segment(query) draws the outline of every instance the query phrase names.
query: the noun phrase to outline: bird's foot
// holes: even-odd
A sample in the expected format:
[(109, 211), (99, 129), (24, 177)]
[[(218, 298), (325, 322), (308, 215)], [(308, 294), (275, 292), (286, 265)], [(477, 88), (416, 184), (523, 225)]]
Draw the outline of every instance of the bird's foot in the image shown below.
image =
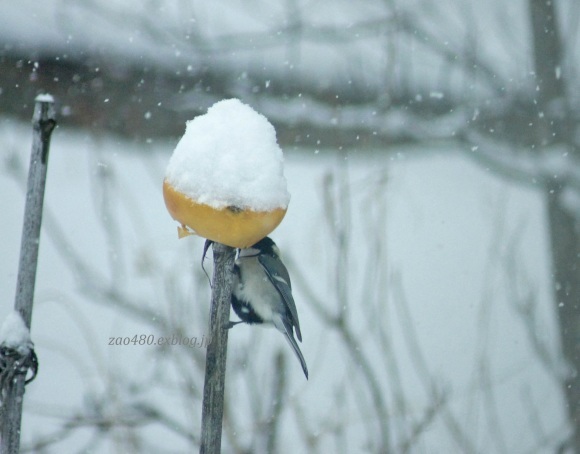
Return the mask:
[(240, 321), (235, 322), (231, 321), (226, 325), (225, 324), (224, 329), (230, 329), (237, 325), (244, 322)]

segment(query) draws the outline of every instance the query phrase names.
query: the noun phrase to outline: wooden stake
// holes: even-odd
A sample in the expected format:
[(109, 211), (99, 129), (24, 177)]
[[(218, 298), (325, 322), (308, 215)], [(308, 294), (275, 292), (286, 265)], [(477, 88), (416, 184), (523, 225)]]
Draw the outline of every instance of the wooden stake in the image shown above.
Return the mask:
[[(44, 195), (51, 133), (56, 126), (54, 101), (50, 95), (39, 95), (36, 100), (33, 118), (33, 140), (29, 172), (20, 255), (15, 302), (15, 308), (20, 314), (28, 329), (30, 329), (33, 303)], [(8, 382), (5, 396), (0, 413), (0, 454), (19, 454), (22, 407), (26, 374), (16, 374), (15, 379)]]
[(210, 331), (211, 341), (207, 349), (205, 378), (203, 398), (201, 439), (200, 454), (219, 454), (221, 450), (221, 442), (227, 353), (228, 329), (230, 314), (230, 306), (233, 278), (233, 268), (235, 253), (235, 249), (219, 243), (213, 243), (214, 267), (210, 319)]

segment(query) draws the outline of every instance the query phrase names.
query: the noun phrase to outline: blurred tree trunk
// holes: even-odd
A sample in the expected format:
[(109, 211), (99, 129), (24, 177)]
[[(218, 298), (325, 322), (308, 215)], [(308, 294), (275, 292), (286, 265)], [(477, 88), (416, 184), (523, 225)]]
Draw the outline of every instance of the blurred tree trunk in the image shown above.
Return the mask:
[[(562, 196), (567, 189), (567, 181), (563, 178), (554, 178), (546, 188), (547, 193), (548, 221), (550, 233), (554, 296), (558, 317), (562, 348), (564, 359), (571, 369), (567, 374), (562, 384), (573, 434), (570, 445), (576, 453), (580, 453), (580, 280), (580, 240), (577, 228), (577, 213), (573, 213), (564, 205)], [(571, 132), (569, 115), (558, 116), (550, 113), (558, 102), (566, 107), (566, 91), (565, 80), (562, 73), (562, 63), (563, 50), (554, 2), (543, 0), (530, 0), (530, 14), (533, 43), (536, 82), (538, 91), (538, 125), (535, 129), (538, 152), (542, 153), (542, 148), (554, 144), (562, 144), (566, 146), (571, 166), (578, 158), (575, 153)]]

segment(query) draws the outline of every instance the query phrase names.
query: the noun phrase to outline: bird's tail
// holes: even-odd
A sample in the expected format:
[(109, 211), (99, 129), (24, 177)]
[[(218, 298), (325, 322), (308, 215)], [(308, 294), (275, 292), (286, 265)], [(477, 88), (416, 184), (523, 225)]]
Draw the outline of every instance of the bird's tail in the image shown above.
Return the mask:
[(300, 362), (304, 373), (308, 380), (308, 370), (306, 362), (296, 341), (293, 334), (293, 327), (289, 320), (283, 318), (278, 316), (273, 316), (273, 322), (274, 326), (284, 335)]
[(289, 333), (286, 331), (283, 333), (288, 342), (291, 346), (293, 350), (300, 362), (304, 373), (307, 379), (308, 379), (308, 371), (307, 367), (306, 362), (296, 341), (292, 333)]

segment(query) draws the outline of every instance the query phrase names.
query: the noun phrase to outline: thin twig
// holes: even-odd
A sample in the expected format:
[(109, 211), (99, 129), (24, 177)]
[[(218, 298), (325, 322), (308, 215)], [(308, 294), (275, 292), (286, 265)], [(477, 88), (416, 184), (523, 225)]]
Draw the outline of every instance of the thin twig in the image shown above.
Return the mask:
[(274, 454), (281, 451), (278, 448), (278, 436), (280, 424), (280, 417), (283, 407), (283, 402), (286, 385), (286, 368), (285, 357), (281, 351), (276, 354), (274, 371), (275, 371), (273, 392), (271, 413), (268, 419), (266, 426), (267, 443), (266, 444), (266, 452), (270, 454)]

